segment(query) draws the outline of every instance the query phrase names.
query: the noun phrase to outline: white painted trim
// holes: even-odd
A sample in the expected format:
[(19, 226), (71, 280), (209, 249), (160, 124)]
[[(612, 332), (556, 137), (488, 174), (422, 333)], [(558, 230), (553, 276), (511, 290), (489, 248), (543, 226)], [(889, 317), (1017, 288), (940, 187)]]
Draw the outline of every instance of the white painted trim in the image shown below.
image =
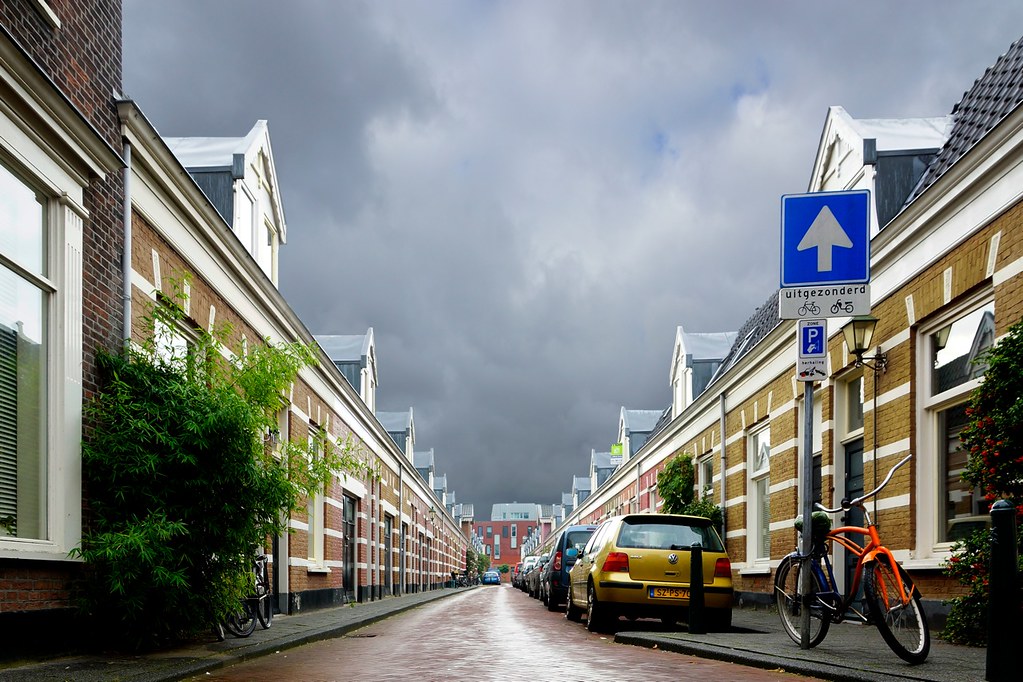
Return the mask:
[(998, 286), (1002, 284), (1023, 272), (1023, 258), (1019, 258), (993, 273), (992, 279), (994, 286)]

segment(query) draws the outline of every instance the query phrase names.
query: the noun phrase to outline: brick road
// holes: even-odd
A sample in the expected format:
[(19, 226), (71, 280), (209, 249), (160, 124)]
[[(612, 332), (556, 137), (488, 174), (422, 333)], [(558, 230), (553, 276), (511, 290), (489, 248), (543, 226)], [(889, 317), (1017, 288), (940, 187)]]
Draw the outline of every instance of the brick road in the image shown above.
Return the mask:
[(568, 622), (561, 613), (549, 613), (539, 602), (506, 585), (473, 590), (414, 609), (369, 626), (338, 639), (319, 642), (244, 663), (193, 679), (264, 681), (296, 680), (437, 681), (584, 680), (588, 682), (641, 680), (647, 682), (660, 680), (771, 681), (806, 679), (782, 672), (762, 670), (684, 655), (617, 644), (609, 637), (591, 634), (580, 624)]

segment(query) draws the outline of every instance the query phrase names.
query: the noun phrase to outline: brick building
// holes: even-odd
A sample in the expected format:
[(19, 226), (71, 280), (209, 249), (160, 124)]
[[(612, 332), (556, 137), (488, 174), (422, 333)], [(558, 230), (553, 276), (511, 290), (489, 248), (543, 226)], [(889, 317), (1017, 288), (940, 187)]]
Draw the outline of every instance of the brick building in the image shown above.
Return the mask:
[(534, 503), (501, 503), (493, 505), (490, 521), (474, 521), (473, 532), (481, 541), (486, 555), (490, 558), (492, 567), (508, 564), (511, 568), (524, 557), (523, 548), (529, 538), (535, 538), (531, 546), (537, 546), (536, 537), (545, 532), (549, 534), (552, 524), (549, 519), (545, 524), (542, 518), (542, 506)]
[[(966, 402), (984, 369), (970, 363), (1023, 316), (1023, 107), (1023, 45), (1018, 41), (970, 87), (948, 117), (909, 120), (855, 119), (838, 106), (829, 109), (808, 184), (809, 192), (861, 189), (871, 190), (871, 304), (878, 322), (867, 365), (860, 364), (845, 344), (842, 329), (850, 319), (828, 319), (828, 374), (815, 386), (813, 405), (804, 405), (802, 385), (796, 378), (796, 322), (779, 318), (779, 293), (772, 294), (744, 325), (701, 392), (676, 391), (670, 414), (644, 444), (571, 514), (567, 523), (594, 522), (616, 513), (657, 510), (656, 474), (671, 456), (687, 452), (697, 462), (697, 489), (725, 508), (725, 535), (737, 591), (747, 600), (770, 601), (773, 571), (798, 540), (792, 524), (800, 512), (800, 454), (805, 410), (812, 410), (815, 492), (829, 505), (875, 486), (893, 465), (912, 452), (912, 465), (901, 468), (877, 500), (875, 517), (888, 544), (919, 585), (928, 610), (941, 616), (941, 601), (959, 590), (940, 569), (954, 541), (969, 529), (988, 523), (985, 502), (958, 477), (964, 461), (957, 448)], [(848, 579), (839, 567), (839, 583)], [(836, 567), (845, 560), (837, 551)]]
[(118, 348), (123, 338), (121, 253), (123, 189), (120, 126), (111, 94), (121, 89), (121, 5), (119, 0), (96, 0), (86, 3), (56, 3), (39, 0), (6, 0), (0, 3), (0, 148), (0, 246), (4, 258), (0, 288), (0, 351), (4, 360), (0, 378), (0, 633), (9, 644), (13, 633), (29, 636), (32, 627), (66, 612), (77, 567), (67, 553), (80, 543), (83, 501), (81, 475), (82, 403), (96, 390), (95, 357), (97, 347)]
[[(0, 2), (0, 227), (3, 279), (0, 283), (0, 349), (6, 369), (0, 369), (0, 633), (7, 643), (32, 640), (72, 612), (71, 585), (82, 566), (68, 555), (81, 541), (89, 492), (82, 489), (81, 441), (89, 434), (82, 407), (98, 388), (94, 355), (99, 347), (115, 350), (144, 333), (140, 318), (189, 275), (184, 294), (186, 321), (168, 332), (174, 343), (188, 343), (195, 331), (231, 322), (233, 346), (244, 348), (262, 341), (316, 343), (277, 289), (277, 253), (287, 236), (267, 123), (259, 122), (236, 138), (161, 138), (134, 101), (116, 100), (121, 89), (121, 1), (4, 0)], [(288, 521), (292, 532), (268, 542), (273, 586), (280, 609), (286, 612), (442, 586), (452, 571), (464, 569), (469, 536), (412, 466), (412, 425), (396, 440), (375, 414), (375, 357), (371, 351), (365, 368), (350, 377), (322, 351), (318, 367), (303, 369), (281, 408), (275, 440), (305, 442), (314, 432), (332, 439), (350, 439), (374, 476), (336, 478)]]

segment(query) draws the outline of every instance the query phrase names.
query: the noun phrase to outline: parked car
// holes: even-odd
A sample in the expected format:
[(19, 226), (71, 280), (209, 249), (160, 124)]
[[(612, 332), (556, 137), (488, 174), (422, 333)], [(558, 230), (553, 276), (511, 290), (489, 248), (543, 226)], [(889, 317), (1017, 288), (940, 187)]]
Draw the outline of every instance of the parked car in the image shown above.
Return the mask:
[(531, 597), (539, 599), (540, 595), (539, 588), (539, 581), (540, 573), (549, 559), (550, 554), (541, 554), (534, 564), (524, 576), (525, 590)]
[(555, 611), (565, 602), (568, 588), (569, 569), (574, 565), (575, 559), (568, 560), (565, 556), (566, 550), (572, 548), (579, 552), (583, 549), (596, 529), (597, 525), (577, 525), (567, 527), (558, 536), (550, 552), (551, 558), (544, 567), (540, 576), (540, 598), (550, 611)]
[(522, 562), (517, 562), (511, 571), (510, 579), (512, 586), (518, 587), (519, 586), (522, 574)]
[(501, 579), (499, 571), (487, 571), (483, 574), (482, 581), (482, 585), (493, 584), (501, 584)]
[(578, 557), (570, 572), (566, 616), (572, 620), (579, 620), (585, 613), (587, 629), (598, 633), (612, 629), (619, 616), (638, 617), (658, 617), (669, 626), (687, 619), (690, 594), (690, 555), (694, 542), (702, 545), (704, 585), (704, 622), (708, 630), (726, 630), (731, 624), (733, 597), (731, 566), (720, 537), (710, 520), (702, 517), (662, 514), (634, 514), (609, 518), (599, 526), (581, 553), (574, 549), (567, 550), (565, 557)]
[(526, 556), (521, 563), (521, 569), (516, 579), (511, 583), (516, 587), (524, 591), (526, 590), (524, 576), (537, 561), (539, 557), (534, 555)]

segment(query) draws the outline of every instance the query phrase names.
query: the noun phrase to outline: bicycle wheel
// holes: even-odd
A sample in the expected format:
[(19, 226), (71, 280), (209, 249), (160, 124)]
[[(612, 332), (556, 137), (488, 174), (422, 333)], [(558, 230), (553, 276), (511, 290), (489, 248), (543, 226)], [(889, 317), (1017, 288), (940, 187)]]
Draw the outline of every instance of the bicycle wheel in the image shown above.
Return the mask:
[(256, 598), (254, 601), (254, 606), (257, 619), (262, 629), (269, 629), (272, 623), (274, 612), (272, 596), (269, 583), (266, 563), (265, 562), (258, 565), (256, 569), (256, 580), (255, 584)]
[[(923, 663), (929, 653), (930, 637), (918, 590), (900, 565), (892, 566), (888, 556), (878, 554), (876, 559), (864, 568), (864, 593), (874, 623), (887, 644), (902, 659), (913, 664)], [(907, 604), (902, 602), (899, 589), (899, 580), (909, 598)]]
[[(789, 556), (783, 559), (776, 571), (774, 586), (776, 604), (783, 628), (790, 638), (796, 643), (802, 645), (802, 601), (799, 593), (800, 579), (800, 569), (813, 559), (804, 559)], [(818, 596), (818, 592), (827, 592), (828, 588), (823, 584), (816, 572), (810, 571), (813, 578), (811, 600), (809, 644), (811, 648), (817, 646), (827, 635), (831, 621), (829, 612), (824, 606)]]
[(224, 628), (233, 636), (242, 638), (250, 636), (255, 629), (256, 624), (256, 620), (253, 616), (252, 611), (247, 601), (243, 601), (238, 606), (225, 620), (223, 624)]

